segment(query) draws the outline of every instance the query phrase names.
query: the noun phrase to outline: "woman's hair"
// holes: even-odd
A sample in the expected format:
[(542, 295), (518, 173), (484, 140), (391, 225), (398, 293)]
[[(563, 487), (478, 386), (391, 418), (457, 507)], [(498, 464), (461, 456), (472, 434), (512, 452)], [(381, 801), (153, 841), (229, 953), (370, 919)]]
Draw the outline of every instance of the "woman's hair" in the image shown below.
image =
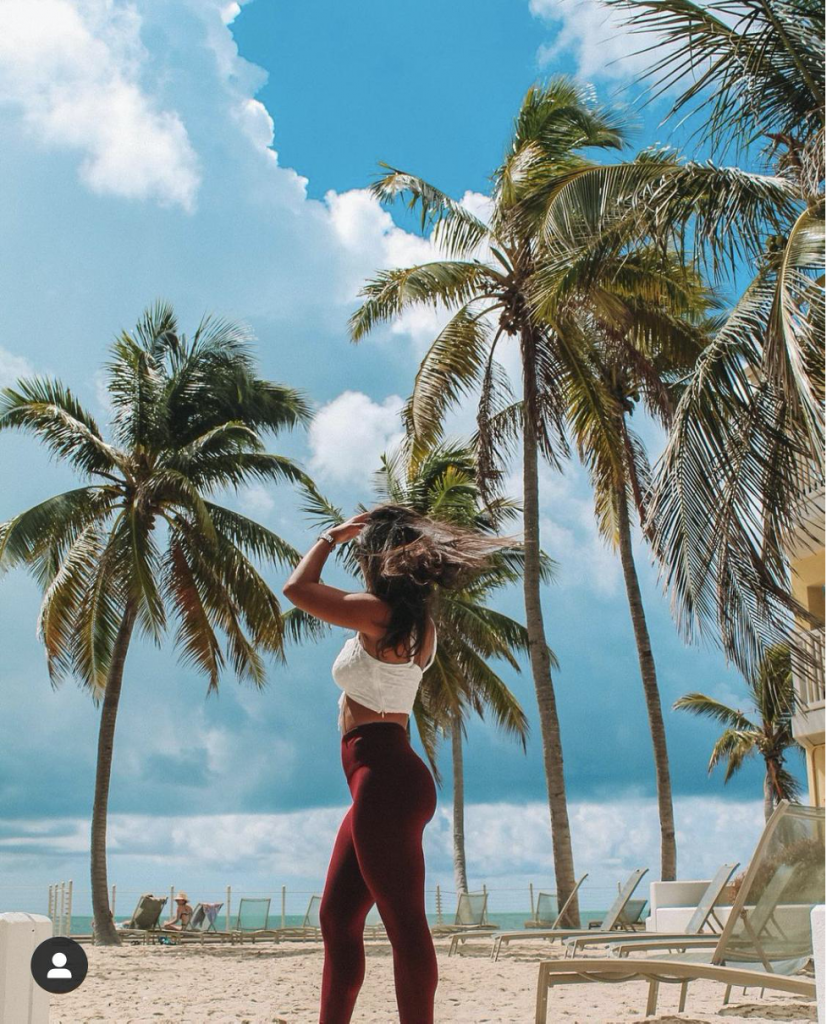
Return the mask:
[(491, 565), (492, 556), (496, 551), (520, 543), (520, 538), (487, 535), (472, 529), (430, 519), (404, 506), (386, 503), (371, 510), (369, 520), (354, 540), (354, 552), (362, 569), (369, 592), (386, 601), (392, 610), (385, 634), (377, 643), (377, 651), (407, 649), (409, 657), (414, 657), (421, 648), (433, 593), (436, 587), (443, 589), (460, 589)]

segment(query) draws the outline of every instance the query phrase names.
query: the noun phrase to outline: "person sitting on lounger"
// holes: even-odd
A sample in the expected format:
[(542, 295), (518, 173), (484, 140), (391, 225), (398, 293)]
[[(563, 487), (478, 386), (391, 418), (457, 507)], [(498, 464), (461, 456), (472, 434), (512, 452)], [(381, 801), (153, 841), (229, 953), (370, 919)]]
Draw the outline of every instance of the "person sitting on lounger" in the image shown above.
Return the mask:
[(189, 904), (186, 892), (179, 892), (175, 899), (176, 909), (175, 916), (163, 924), (163, 929), (170, 930), (183, 930), (187, 928), (193, 913), (193, 907)]

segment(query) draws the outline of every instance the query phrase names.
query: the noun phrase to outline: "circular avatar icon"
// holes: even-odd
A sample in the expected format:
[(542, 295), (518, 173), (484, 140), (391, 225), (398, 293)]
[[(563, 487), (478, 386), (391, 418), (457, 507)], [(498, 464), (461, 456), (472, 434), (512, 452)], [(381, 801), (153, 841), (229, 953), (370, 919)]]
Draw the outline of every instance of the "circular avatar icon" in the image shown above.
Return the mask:
[(35, 982), (42, 988), (52, 994), (61, 994), (70, 992), (79, 987), (85, 979), (88, 969), (88, 961), (82, 946), (70, 938), (58, 936), (44, 941), (37, 946), (32, 955), (30, 969)]

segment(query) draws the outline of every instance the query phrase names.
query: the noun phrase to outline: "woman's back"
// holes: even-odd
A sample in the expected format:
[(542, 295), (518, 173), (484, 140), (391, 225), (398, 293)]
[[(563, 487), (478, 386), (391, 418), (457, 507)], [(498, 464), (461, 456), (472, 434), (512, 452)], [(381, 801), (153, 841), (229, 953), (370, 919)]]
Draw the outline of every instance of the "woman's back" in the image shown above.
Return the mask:
[(414, 657), (402, 662), (388, 662), (369, 653), (362, 643), (358, 632), (346, 640), (332, 666), (332, 674), (335, 682), (343, 691), (339, 701), (339, 729), (344, 732), (344, 711), (346, 698), (350, 698), (364, 707), (379, 714), (399, 714), (410, 715), (424, 673), (434, 661), (437, 645), (436, 629), (434, 624), (432, 651), (425, 665), (418, 665)]

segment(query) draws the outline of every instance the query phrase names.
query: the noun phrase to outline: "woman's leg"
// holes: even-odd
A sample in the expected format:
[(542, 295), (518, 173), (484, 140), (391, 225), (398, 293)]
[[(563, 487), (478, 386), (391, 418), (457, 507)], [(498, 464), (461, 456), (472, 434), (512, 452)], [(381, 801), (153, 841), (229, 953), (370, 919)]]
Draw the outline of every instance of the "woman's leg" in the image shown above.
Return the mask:
[(406, 770), (396, 778), (377, 773), (365, 778), (354, 797), (352, 833), (362, 875), (378, 907), (393, 949), (394, 975), (400, 1024), (432, 1024), (438, 973), (437, 960), (424, 906), (425, 865), (422, 844), (423, 829), (435, 811), (436, 793), (432, 777), (420, 760), (421, 771), (413, 770), (406, 758)]
[(344, 816), (337, 835), (328, 869), (320, 910), (320, 920), (325, 952), (322, 985), (320, 1024), (349, 1024), (365, 972), (364, 933), (365, 919), (374, 901), (361, 874), (353, 842), (351, 826), (353, 807)]

